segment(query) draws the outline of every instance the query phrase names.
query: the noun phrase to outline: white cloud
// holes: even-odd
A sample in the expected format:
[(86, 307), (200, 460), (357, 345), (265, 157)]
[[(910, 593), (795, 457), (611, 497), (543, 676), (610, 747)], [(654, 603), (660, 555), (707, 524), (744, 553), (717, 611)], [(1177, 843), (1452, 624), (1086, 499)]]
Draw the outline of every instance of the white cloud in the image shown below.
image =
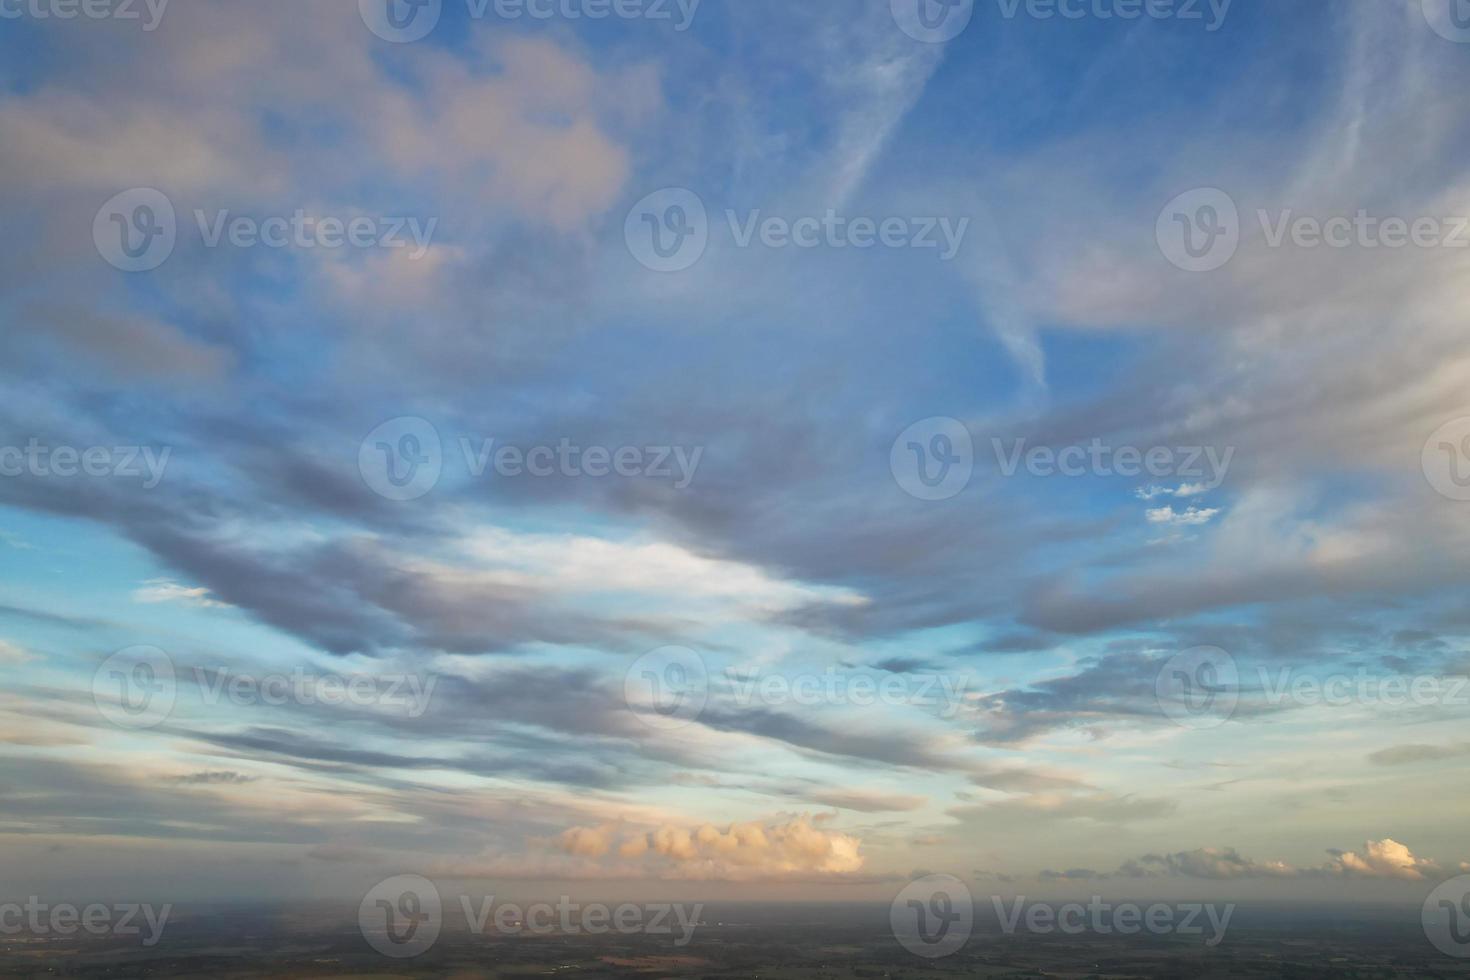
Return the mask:
[(774, 612), (818, 601), (861, 605), (863, 597), (848, 590), (811, 586), (774, 578), (756, 566), (701, 556), (674, 544), (647, 540), (620, 541), (576, 535), (525, 534), (488, 526), (469, 534), (464, 549), (482, 564), (482, 571), (463, 574), (485, 575), (504, 585), (531, 587), (571, 593), (622, 593), (710, 600), (757, 612)]
[(1387, 878), (1417, 881), (1439, 870), (1435, 862), (1415, 856), (1407, 846), (1392, 839), (1367, 841), (1359, 851), (1337, 852), (1326, 868), (1329, 872), (1358, 877)]
[(230, 604), (214, 599), (209, 589), (201, 587), (188, 587), (166, 579), (152, 579), (132, 593), (133, 600), (141, 603), (152, 604), (175, 602), (202, 607), (225, 608)]
[(4, 640), (0, 640), (0, 663), (19, 665), (37, 659), (36, 655), (11, 642)]
[(1151, 509), (1146, 512), (1148, 523), (1175, 526), (1197, 526), (1206, 524), (1222, 512), (1217, 508), (1199, 508), (1192, 506), (1181, 512), (1176, 512), (1171, 505), (1163, 508)]
[(590, 859), (615, 858), (631, 873), (641, 873), (650, 877), (748, 880), (810, 874), (843, 875), (860, 871), (864, 864), (860, 841), (856, 836), (820, 827), (826, 818), (804, 814), (757, 822), (734, 823), (723, 829), (707, 823), (695, 826), (665, 824), (649, 830), (634, 830), (614, 824), (571, 828), (554, 839), (553, 848), (566, 854)]

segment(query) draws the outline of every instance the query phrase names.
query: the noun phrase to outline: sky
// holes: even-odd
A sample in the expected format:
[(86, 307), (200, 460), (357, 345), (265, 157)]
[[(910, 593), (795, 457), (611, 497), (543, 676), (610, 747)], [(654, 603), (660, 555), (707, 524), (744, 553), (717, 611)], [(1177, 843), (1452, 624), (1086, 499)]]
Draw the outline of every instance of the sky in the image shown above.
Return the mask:
[(0, 702), (0, 844), (8, 892), (77, 898), (276, 899), (358, 895), (386, 875), (417, 874), (516, 892), (886, 902), (917, 875), (951, 873), (976, 891), (1412, 902), (1466, 870), (1470, 605), (1470, 187), (1466, 167), (1470, 27), (1442, 0), (1274, 4), (888, 0), (516, 3), (289, 0), (98, 4), (92, 17), (53, 0), (0, 0)]

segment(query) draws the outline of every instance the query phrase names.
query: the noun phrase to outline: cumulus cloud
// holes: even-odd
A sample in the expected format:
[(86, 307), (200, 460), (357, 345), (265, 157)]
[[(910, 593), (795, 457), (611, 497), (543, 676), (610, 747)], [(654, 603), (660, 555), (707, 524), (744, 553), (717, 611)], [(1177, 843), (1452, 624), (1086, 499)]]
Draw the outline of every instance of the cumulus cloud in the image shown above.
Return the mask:
[[(1440, 871), (1437, 862), (1416, 856), (1406, 845), (1388, 838), (1367, 841), (1357, 850), (1330, 849), (1331, 860), (1317, 866), (1295, 866), (1283, 861), (1258, 861), (1240, 854), (1234, 847), (1206, 847), (1164, 854), (1147, 854), (1124, 863), (1111, 877), (1184, 877), (1217, 880), (1334, 876), (1419, 881)], [(1054, 871), (1042, 874), (1055, 876)]]
[(667, 824), (644, 830), (612, 824), (567, 829), (552, 841), (554, 849), (571, 856), (595, 859), (614, 857), (619, 867), (599, 869), (658, 878), (728, 879), (743, 880), (810, 875), (850, 875), (863, 869), (860, 840), (853, 835), (821, 827), (827, 818), (804, 814), (766, 821), (733, 823), (723, 828), (708, 823), (694, 826)]
[(1334, 858), (1324, 867), (1329, 872), (1358, 877), (1387, 878), (1418, 881), (1438, 871), (1438, 866), (1435, 862), (1415, 856), (1407, 846), (1391, 839), (1377, 841), (1367, 841), (1360, 850), (1333, 852)]
[(1173, 526), (1197, 526), (1207, 524), (1220, 513), (1219, 509), (1191, 507), (1183, 511), (1175, 511), (1172, 506), (1146, 510), (1146, 517), (1149, 523)]

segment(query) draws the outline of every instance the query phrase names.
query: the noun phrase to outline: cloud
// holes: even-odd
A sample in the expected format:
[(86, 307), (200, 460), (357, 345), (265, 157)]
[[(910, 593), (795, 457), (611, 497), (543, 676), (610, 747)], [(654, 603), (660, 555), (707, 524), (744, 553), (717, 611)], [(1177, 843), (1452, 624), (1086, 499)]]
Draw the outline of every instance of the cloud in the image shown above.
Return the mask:
[(1418, 881), (1438, 871), (1438, 866), (1432, 861), (1416, 857), (1407, 846), (1391, 839), (1368, 841), (1357, 851), (1330, 852), (1335, 855), (1326, 867), (1327, 871), (1353, 877), (1386, 878), (1403, 880)]
[(928, 803), (927, 797), (860, 789), (849, 790), (831, 789), (815, 791), (808, 795), (812, 801), (826, 806), (863, 812), (901, 812), (918, 810)]
[(1201, 483), (1184, 483), (1175, 488), (1155, 485), (1135, 490), (1135, 494), (1140, 500), (1150, 501), (1162, 496), (1169, 496), (1181, 498), (1196, 496), (1208, 492), (1209, 487)]
[(1149, 523), (1173, 526), (1200, 526), (1208, 523), (1222, 511), (1218, 509), (1204, 509), (1191, 506), (1185, 511), (1177, 512), (1171, 507), (1146, 510), (1146, 517)]
[(188, 587), (167, 579), (151, 579), (145, 585), (133, 591), (133, 599), (139, 603), (153, 604), (174, 602), (209, 608), (223, 608), (229, 605), (212, 598), (208, 589), (200, 587)]
[(807, 875), (849, 875), (860, 871), (864, 864), (859, 839), (852, 835), (820, 827), (821, 818), (799, 815), (760, 822), (734, 823), (722, 829), (710, 824), (686, 826), (667, 824), (643, 831), (616, 825), (570, 828), (554, 839), (554, 849), (569, 855), (588, 858), (614, 857), (628, 874), (638, 871), (649, 877), (676, 879), (752, 880)]
[(1282, 861), (1259, 862), (1242, 855), (1234, 848), (1203, 848), (1166, 854), (1149, 854), (1124, 863), (1111, 877), (1144, 877), (1167, 876), (1220, 880), (1336, 876), (1417, 881), (1440, 871), (1435, 862), (1415, 856), (1408, 847), (1391, 839), (1377, 841), (1368, 841), (1357, 851), (1330, 850), (1331, 860), (1319, 866), (1298, 867)]
[(238, 785), (256, 782), (259, 777), (232, 771), (206, 771), (175, 777), (170, 781), (183, 785)]
[(12, 642), (0, 638), (0, 663), (19, 665), (37, 659), (37, 655), (26, 650)]
[(1233, 848), (1201, 848), (1193, 850), (1161, 855), (1149, 854), (1138, 859), (1138, 864), (1148, 868), (1156, 868), (1163, 874), (1219, 880), (1259, 877), (1279, 877), (1296, 875), (1297, 871), (1282, 862), (1259, 863), (1242, 856)]
[(1397, 746), (1376, 751), (1368, 756), (1369, 761), (1376, 765), (1394, 766), (1399, 765), (1407, 765), (1427, 761), (1434, 761), (1470, 755), (1470, 743), (1457, 743), (1445, 745), (1414, 744)]

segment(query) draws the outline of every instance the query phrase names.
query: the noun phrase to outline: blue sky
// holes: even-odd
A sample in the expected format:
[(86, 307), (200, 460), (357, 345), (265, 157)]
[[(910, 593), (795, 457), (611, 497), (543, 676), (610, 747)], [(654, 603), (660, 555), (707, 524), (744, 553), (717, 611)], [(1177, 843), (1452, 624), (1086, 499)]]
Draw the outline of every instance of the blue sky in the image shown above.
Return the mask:
[[(1071, 18), (977, 0), (965, 30), (942, 42), (914, 38), (907, 0), (814, 6), (711, 0), (660, 16), (510, 18), (450, 0), (423, 39), (387, 38), (370, 2), (175, 2), (156, 21), (41, 17), (30, 3), (0, 23), (0, 317), (0, 670), (0, 836), (19, 892), (152, 890), (212, 898), (350, 894), (394, 873), (656, 894), (886, 900), (919, 870), (956, 874), (979, 888), (1407, 900), (1463, 869), (1466, 644), (1467, 286), (1464, 90), (1470, 49), (1435, 28), (1436, 1), (1158, 6), (1164, 17), (1106, 17), (1127, 3), (1065, 4)], [(1393, 247), (1383, 227), (1331, 248), (1302, 227), (1360, 214), (1423, 225), (1423, 241)], [(300, 677), (309, 691), (357, 677), (375, 693), (362, 704), (259, 696), (262, 680)], [(116, 712), (146, 679), (141, 662), (170, 668), (170, 710), (144, 720)], [(1181, 713), (1165, 686), (1179, 665), (1225, 698)], [(99, 452), (95, 474), (35, 462), (30, 446)], [(651, 269), (651, 228), (672, 236), (678, 271)], [(328, 247), (325, 221), (365, 228), (363, 243)], [(1191, 271), (1182, 228), (1209, 244), (1206, 271)], [(1310, 692), (1336, 676), (1352, 695), (1323, 705)], [(120, 233), (143, 243), (143, 269), (128, 271)], [(1407, 704), (1382, 695), (1388, 681), (1420, 686)]]

